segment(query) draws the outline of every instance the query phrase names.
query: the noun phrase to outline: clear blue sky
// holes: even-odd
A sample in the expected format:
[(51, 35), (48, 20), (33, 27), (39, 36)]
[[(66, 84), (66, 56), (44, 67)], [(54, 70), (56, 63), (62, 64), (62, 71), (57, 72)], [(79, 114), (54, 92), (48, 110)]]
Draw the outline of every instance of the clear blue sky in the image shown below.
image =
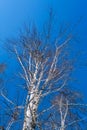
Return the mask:
[[(13, 34), (17, 34), (16, 33), (21, 26), (22, 28), (22, 26), (24, 22), (33, 21), (38, 23), (39, 24), (43, 22), (44, 18), (46, 18), (47, 14), (50, 7), (53, 7), (54, 11), (58, 18), (58, 21), (62, 21), (64, 22), (69, 21), (73, 22), (77, 21), (79, 17), (84, 16), (87, 20), (87, 11), (86, 7), (87, 3), (86, 0), (82, 1), (83, 0), (0, 0), (0, 37), (3, 38), (1, 37), (5, 38)], [(86, 25), (86, 22), (85, 23)]]
[[(80, 38), (80, 43), (78, 43), (75, 47), (76, 50), (78, 48), (79, 50), (86, 51), (87, 45), (87, 6), (87, 0), (81, 1), (83, 0), (0, 0), (0, 40), (4, 40), (4, 39), (12, 37), (17, 35), (19, 29), (22, 28), (22, 27), (24, 23), (35, 22), (38, 26), (40, 28), (42, 24), (46, 19), (48, 14), (49, 8), (52, 7), (56, 15), (57, 19), (59, 23), (66, 23), (68, 22), (72, 24), (77, 22), (80, 17), (83, 17), (82, 21), (76, 31)], [(80, 83), (79, 86), (77, 83), (77, 87), (81, 89), (84, 93), (86, 98), (87, 84), (87, 71), (86, 67), (78, 67), (76, 73), (75, 71), (75, 76)], [(4, 61), (2, 60), (6, 57), (5, 56), (2, 49), (0, 55), (0, 61)], [(86, 61), (87, 59), (87, 54), (86, 52), (85, 56), (81, 56), (82, 60)]]

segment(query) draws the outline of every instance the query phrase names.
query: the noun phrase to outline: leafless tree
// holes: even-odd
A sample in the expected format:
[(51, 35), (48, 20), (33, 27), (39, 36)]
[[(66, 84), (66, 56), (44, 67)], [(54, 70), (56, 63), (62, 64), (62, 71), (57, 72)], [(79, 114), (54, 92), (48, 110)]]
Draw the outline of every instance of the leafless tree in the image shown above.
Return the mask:
[(63, 47), (70, 41), (71, 37), (70, 35), (61, 46), (56, 46), (56, 48), (55, 53), (52, 55), (51, 51), (49, 55), (49, 50), (48, 52), (47, 48), (41, 49), (41, 46), (43, 46), (40, 39), (34, 35), (34, 37), (32, 38), (25, 37), (22, 39), (23, 45), (23, 50), (22, 55), (19, 54), (17, 49), (16, 46), (14, 47), (15, 53), (20, 64), (22, 68), (24, 73), (22, 73), (20, 74), (23, 79), (25, 80), (26, 84), (27, 94), (25, 108), (25, 115), (23, 127), (23, 130), (29, 129), (31, 130), (35, 129), (35, 128), (37, 124), (37, 116), (38, 118), (37, 112), (39, 103), (41, 99), (49, 94), (59, 91), (66, 85), (67, 79), (67, 73), (70, 69), (70, 67), (68, 63), (64, 61), (62, 61), (64, 62), (59, 64), (61, 64), (60, 68), (58, 62), (60, 61), (61, 63), (60, 59)]
[[(22, 69), (22, 71), (20, 74), (21, 78), (25, 81), (25, 85), (23, 87), (27, 90), (26, 103), (25, 101), (24, 112), (24, 117), (23, 130), (32, 130), (36, 128), (37, 126), (39, 127), (38, 119), (40, 115), (40, 113), (38, 113), (38, 108), (41, 100), (45, 98), (47, 95), (51, 95), (58, 92), (65, 87), (66, 84), (68, 79), (69, 73), (72, 69), (71, 63), (72, 62), (68, 61), (68, 56), (66, 57), (65, 51), (66, 49), (65, 48), (70, 41), (72, 37), (72, 35), (71, 34), (67, 35), (64, 41), (61, 42), (64, 42), (59, 44), (61, 45), (58, 45), (59, 39), (60, 41), (59, 37), (56, 38), (54, 42), (53, 48), (48, 46), (48, 37), (46, 37), (44, 41), (39, 35), (35, 29), (31, 32), (29, 31), (31, 30), (27, 30), (26, 34), (21, 35), (19, 39), (17, 40), (10, 41), (7, 43), (11, 44), (18, 61)], [(3, 97), (7, 100), (12, 104), (14, 103), (11, 101), (1, 93)]]
[(86, 125), (87, 115), (87, 104), (83, 104), (82, 97), (81, 93), (75, 91), (75, 90), (73, 91), (69, 88), (64, 88), (54, 99), (52, 102), (53, 105), (55, 105), (53, 112), (50, 117), (49, 119), (52, 123), (50, 124), (51, 128), (53, 124), (54, 127), (52, 127), (56, 130), (58, 129), (59, 130), (69, 130), (67, 129), (74, 130), (79, 130), (77, 129), (81, 130), (85, 129), (85, 128), (87, 124)]
[[(11, 101), (4, 93), (2, 88), (1, 92), (1, 96), (11, 105), (15, 107), (10, 109), (12, 113), (12, 115), (9, 111), (10, 115), (10, 119), (7, 126), (6, 125), (6, 130), (10, 130), (11, 129), (13, 124), (16, 123), (20, 122), (20, 118), (19, 117), (21, 109), (24, 109), (24, 113), (23, 130), (33, 130), (38, 129), (45, 130), (45, 124), (49, 125), (48, 124), (48, 120), (47, 122), (40, 122), (41, 116), (43, 119), (42, 115), (45, 114), (48, 118), (48, 114), (50, 119), (51, 116), (50, 111), (51, 110), (52, 112), (53, 108), (56, 108), (55, 102), (58, 101), (57, 105), (58, 109), (61, 119), (60, 118), (61, 125), (59, 124), (58, 126), (51, 122), (52, 126), (49, 130), (51, 129), (56, 130), (61, 129), (59, 130), (64, 130), (67, 126), (66, 122), (67, 116), (69, 112), (70, 106), (75, 105), (74, 102), (70, 102), (70, 100), (66, 97), (65, 96), (65, 92), (64, 94), (60, 93), (66, 87), (69, 80), (70, 74), (73, 68), (72, 66), (73, 62), (72, 61), (68, 55), (68, 45), (71, 41), (73, 38), (72, 34), (67, 32), (66, 28), (63, 32), (62, 29), (55, 39), (51, 36), (51, 25), (50, 23), (47, 32), (45, 29), (45, 33), (39, 33), (35, 27), (33, 30), (27, 27), (25, 32), (20, 34), (20, 36), (18, 36), (18, 39), (8, 40), (8, 45), (15, 55), (21, 68), (21, 72), (15, 72), (20, 75), (24, 82), (23, 87), (26, 91), (26, 99), (24, 104), (20, 105), (15, 105), (14, 101)], [(59, 94), (57, 101), (56, 98), (54, 104), (48, 104), (43, 107), (43, 110), (40, 111), (39, 107), (44, 104), (43, 103), (44, 99), (46, 104), (47, 103), (46, 98), (48, 98), (52, 95), (51, 99), (58, 94)], [(76, 122), (76, 120), (72, 122), (72, 123)], [(70, 99), (74, 100), (72, 97)], [(52, 15), (51, 13), (50, 16)], [(21, 87), (20, 90), (21, 92)], [(23, 110), (22, 113), (23, 115)]]

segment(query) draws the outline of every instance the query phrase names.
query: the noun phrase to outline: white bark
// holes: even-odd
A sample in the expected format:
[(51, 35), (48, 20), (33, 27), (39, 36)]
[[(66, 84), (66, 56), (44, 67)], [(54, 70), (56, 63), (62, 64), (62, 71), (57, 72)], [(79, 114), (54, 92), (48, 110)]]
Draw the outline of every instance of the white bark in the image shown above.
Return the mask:
[(39, 98), (37, 94), (36, 96), (36, 94), (33, 90), (30, 96), (28, 94), (26, 107), (25, 111), (25, 115), (23, 127), (23, 130), (34, 130), (36, 126), (36, 122), (37, 114), (36, 114), (38, 106)]
[(59, 104), (60, 115), (61, 119), (61, 123), (60, 130), (65, 130), (66, 120), (66, 119), (68, 112), (68, 100), (66, 99), (65, 111), (64, 109), (63, 111), (63, 100), (62, 96), (61, 96)]
[[(47, 94), (59, 91), (65, 86), (66, 82), (65, 80), (62, 85), (57, 88), (56, 90), (51, 90), (50, 87), (51, 80), (53, 85), (55, 81), (56, 82), (57, 82), (64, 77), (66, 77), (66, 74), (63, 74), (62, 76), (63, 71), (65, 68), (61, 70), (57, 73), (57, 63), (60, 56), (61, 52), (63, 46), (68, 43), (71, 38), (70, 36), (63, 44), (58, 47), (56, 47), (55, 53), (53, 57), (52, 56), (52, 61), (50, 65), (50, 57), (46, 57), (46, 60), (45, 58), (43, 63), (42, 60), (39, 59), (39, 54), (38, 56), (36, 52), (36, 57), (33, 57), (33, 60), (32, 57), (32, 53), (30, 53), (28, 59), (28, 63), (27, 68), (25, 65), (23, 60), (19, 55), (16, 48), (15, 47), (15, 52), (18, 60), (21, 66), (24, 75), (22, 76), (26, 83), (26, 87), (28, 91), (27, 90), (28, 94), (26, 100), (25, 111), (24, 115), (24, 119), (23, 130), (34, 130), (37, 124), (37, 112), (39, 101), (39, 99), (43, 97), (44, 96), (49, 95)], [(46, 71), (46, 66), (50, 67), (47, 70), (47, 74)], [(45, 92), (45, 90), (47, 87), (49, 91)], [(42, 81), (42, 85), (41, 87), (41, 83)], [(39, 51), (38, 49), (37, 51)], [(57, 76), (57, 80), (56, 78)]]

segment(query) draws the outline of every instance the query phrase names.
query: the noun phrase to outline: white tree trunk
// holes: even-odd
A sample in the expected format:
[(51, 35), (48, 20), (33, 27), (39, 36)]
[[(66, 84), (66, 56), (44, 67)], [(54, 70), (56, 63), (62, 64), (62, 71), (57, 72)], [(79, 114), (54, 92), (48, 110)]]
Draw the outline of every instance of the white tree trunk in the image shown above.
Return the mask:
[(65, 130), (65, 123), (62, 119), (61, 123), (61, 127), (60, 130)]
[(37, 111), (39, 98), (35, 91), (31, 91), (33, 92), (29, 95), (31, 96), (27, 95), (27, 101), (25, 102), (27, 102), (25, 110), (25, 115), (24, 119), (23, 130), (34, 130), (36, 126), (37, 116), (36, 118), (36, 113)]

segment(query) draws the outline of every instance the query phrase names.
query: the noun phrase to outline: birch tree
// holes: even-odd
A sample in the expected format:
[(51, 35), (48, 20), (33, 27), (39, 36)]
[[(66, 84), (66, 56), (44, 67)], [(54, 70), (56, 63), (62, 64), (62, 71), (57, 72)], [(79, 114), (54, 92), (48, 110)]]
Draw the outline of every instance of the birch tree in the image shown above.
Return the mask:
[[(68, 78), (69, 75), (72, 69), (71, 61), (69, 60), (68, 59), (67, 53), (65, 53), (65, 50), (67, 50), (67, 46), (70, 41), (71, 41), (73, 35), (69, 34), (58, 44), (59, 41), (61, 36), (56, 38), (53, 43), (47, 43), (51, 40), (48, 40), (48, 36), (43, 38), (41, 36), (36, 29), (33, 29), (32, 33), (28, 28), (26, 32), (27, 33), (22, 34), (19, 39), (15, 40), (9, 40), (8, 42), (11, 46), (13, 49), (14, 54), (15, 54), (21, 68), (22, 69), (20, 73), (19, 73), (21, 78), (25, 81), (24, 89), (26, 89), (27, 93), (26, 97), (26, 101), (24, 105), (24, 115), (23, 130), (33, 130), (40, 127), (39, 125), (40, 125), (38, 121), (39, 117), (43, 111), (42, 112), (38, 113), (38, 109), (41, 104), (40, 103), (45, 97), (49, 97), (49, 95), (54, 95), (56, 92), (56, 94), (62, 89), (66, 86)], [(14, 102), (10, 102), (8, 98), (7, 100), (11, 103), (13, 103)], [(12, 126), (10, 126), (6, 128), (10, 128)], [(6, 98), (5, 96), (2, 97)], [(44, 111), (45, 113), (46, 111), (46, 110)]]
[[(65, 94), (59, 93), (63, 90), (66, 91), (65, 88), (68, 84), (70, 79), (70, 75), (73, 69), (73, 62), (69, 55), (69, 49), (68, 47), (70, 42), (72, 42), (73, 37), (72, 33), (67, 31), (67, 29), (64, 30), (55, 35), (54, 39), (52, 34), (51, 36), (51, 26), (52, 28), (51, 22), (50, 24), (51, 18), (49, 22), (48, 28), (45, 29), (45, 33), (39, 33), (35, 27), (33, 30), (27, 27), (25, 31), (19, 35), (17, 39), (12, 39), (7, 41), (8, 45), (8, 46), (12, 52), (16, 57), (20, 67), (21, 68), (20, 72), (16, 72), (16, 74), (20, 76), (24, 83), (20, 84), (23, 88), (20, 87), (20, 92), (22, 88), (26, 94), (24, 103), (20, 105), (15, 104), (15, 102), (8, 98), (5, 94), (3, 89), (1, 89), (1, 95), (4, 99), (9, 105), (7, 106), (11, 106), (10, 111), (8, 114), (10, 113), (10, 118), (6, 126), (5, 127), (6, 130), (11, 130), (13, 125), (15, 125), (15, 129), (17, 123), (21, 122), (20, 114), (24, 115), (23, 116), (22, 121), (22, 130), (34, 130), (36, 129), (45, 130), (49, 128), (49, 130), (64, 130), (68, 127), (66, 126), (76, 123), (76, 120), (71, 122), (71, 124), (66, 124), (67, 120), (69, 111), (71, 105), (75, 106), (74, 102), (70, 102), (71, 96), (70, 100), (67, 96), (65, 98)], [(54, 96), (59, 94), (58, 99), (58, 103), (57, 103), (59, 115), (57, 118), (61, 117), (59, 123), (55, 124), (55, 123), (51, 121), (51, 126), (48, 122), (51, 116), (53, 111), (56, 106), (55, 104), (56, 100), (53, 105), (51, 102), (47, 102), (46, 99), (50, 99), (52, 101)], [(43, 107), (40, 111), (40, 108), (43, 104), (44, 100), (45, 102), (45, 107)], [(47, 118), (47, 120), (44, 120), (45, 115)]]
[[(77, 129), (81, 130), (85, 129), (87, 124), (86, 125), (87, 115), (87, 104), (83, 104), (82, 97), (81, 93), (77, 92), (74, 89), (74, 91), (68, 88), (68, 89), (66, 88), (62, 90), (58, 96), (56, 96), (52, 102), (52, 104), (56, 105), (55, 106), (54, 108), (55, 114), (52, 116), (50, 117), (53, 119), (53, 123), (55, 127), (53, 128), (60, 130), (66, 130), (70, 129), (75, 130), (79, 130)], [(58, 118), (55, 117), (58, 116)]]
[[(21, 58), (20, 56), (16, 48), (17, 47), (14, 47), (15, 51), (15, 53), (20, 64), (22, 68), (24, 73), (21, 74), (22, 78), (24, 78), (24, 79), (26, 83), (27, 94), (25, 108), (25, 115), (24, 119), (23, 130), (28, 130), (26, 129), (33, 130), (37, 125), (37, 112), (39, 103), (42, 97), (43, 98), (45, 96), (54, 92), (60, 91), (66, 84), (67, 80), (67, 72), (69, 68), (66, 68), (67, 65), (61, 67), (59, 71), (58, 64), (58, 58), (60, 57), (61, 51), (61, 50), (65, 44), (67, 44), (71, 38), (72, 37), (68, 37), (66, 41), (61, 45), (57, 47), (56, 48), (54, 56), (52, 56), (50, 57), (49, 53), (48, 55), (48, 50), (42, 49), (44, 50), (40, 50), (40, 45), (38, 44), (42, 44), (40, 40), (35, 38), (32, 39), (34, 41), (30, 41), (30, 44), (27, 45), (26, 40), (27, 40), (25, 37), (24, 45), (25, 49), (24, 50), (23, 55)], [(60, 85), (58, 87), (54, 87), (60, 82), (61, 81)], [(27, 57), (24, 56), (26, 55)], [(29, 39), (31, 40), (31, 38)], [(52, 59), (50, 58), (52, 57)]]

